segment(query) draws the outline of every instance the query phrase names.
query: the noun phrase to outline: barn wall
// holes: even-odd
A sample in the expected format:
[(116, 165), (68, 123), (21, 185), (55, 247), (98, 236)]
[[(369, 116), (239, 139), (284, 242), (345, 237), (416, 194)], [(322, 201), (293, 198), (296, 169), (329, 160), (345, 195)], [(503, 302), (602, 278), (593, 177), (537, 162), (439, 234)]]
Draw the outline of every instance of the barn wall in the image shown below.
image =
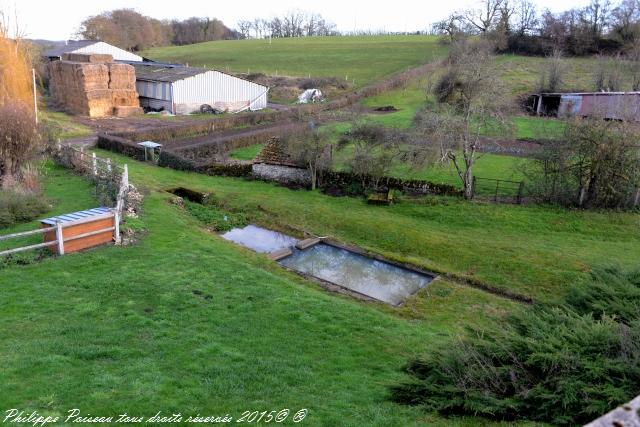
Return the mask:
[(72, 52), (75, 53), (87, 53), (108, 54), (112, 55), (114, 60), (139, 61), (143, 61), (142, 57), (127, 51), (108, 44), (103, 42), (96, 42), (95, 44), (77, 49)]
[(267, 108), (267, 88), (263, 86), (216, 71), (208, 71), (201, 74), (175, 82), (173, 88), (174, 100), (178, 114), (183, 114), (199, 110), (201, 105), (206, 104), (219, 108), (235, 111), (245, 108), (256, 110)]

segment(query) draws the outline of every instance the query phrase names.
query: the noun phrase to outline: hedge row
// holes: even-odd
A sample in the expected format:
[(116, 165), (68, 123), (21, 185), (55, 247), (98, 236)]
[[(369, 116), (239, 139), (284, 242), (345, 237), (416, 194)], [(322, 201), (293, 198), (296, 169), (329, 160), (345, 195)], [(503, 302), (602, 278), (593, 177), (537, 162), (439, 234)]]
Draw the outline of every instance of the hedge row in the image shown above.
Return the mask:
[(145, 161), (145, 149), (136, 143), (124, 138), (107, 134), (99, 134), (97, 144), (98, 147), (103, 149), (122, 154), (140, 161)]
[(321, 186), (326, 193), (338, 195), (340, 194), (351, 195), (356, 195), (363, 194), (370, 190), (387, 191), (391, 189), (400, 190), (409, 194), (420, 195), (424, 195), (428, 194), (433, 195), (454, 196), (458, 197), (462, 196), (462, 191), (457, 187), (450, 185), (421, 180), (406, 180), (394, 177), (383, 177), (378, 179), (368, 175), (363, 176), (354, 174), (350, 172), (338, 171), (332, 171), (323, 173)]

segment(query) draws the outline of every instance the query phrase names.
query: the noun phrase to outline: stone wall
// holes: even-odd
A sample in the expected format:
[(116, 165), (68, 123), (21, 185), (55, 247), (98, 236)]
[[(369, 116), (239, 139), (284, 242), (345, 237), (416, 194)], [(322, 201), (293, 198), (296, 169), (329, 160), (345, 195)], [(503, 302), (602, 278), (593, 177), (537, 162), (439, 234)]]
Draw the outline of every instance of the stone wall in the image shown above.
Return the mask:
[(296, 186), (309, 187), (311, 184), (311, 178), (309, 172), (305, 169), (297, 168), (288, 166), (274, 165), (263, 163), (255, 163), (252, 167), (252, 174), (254, 178), (269, 181), (273, 181), (288, 186)]

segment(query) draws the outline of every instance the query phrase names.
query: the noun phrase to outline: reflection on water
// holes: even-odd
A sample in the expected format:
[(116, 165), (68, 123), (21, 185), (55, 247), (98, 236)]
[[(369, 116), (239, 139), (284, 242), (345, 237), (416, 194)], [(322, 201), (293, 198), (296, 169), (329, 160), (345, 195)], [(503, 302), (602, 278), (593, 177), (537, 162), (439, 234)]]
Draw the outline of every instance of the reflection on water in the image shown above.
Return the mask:
[(223, 238), (241, 245), (260, 253), (268, 253), (294, 246), (297, 242), (297, 240), (289, 236), (269, 230), (252, 225), (249, 225), (241, 229), (236, 228), (222, 235)]
[(295, 251), (294, 254), (280, 261), (281, 264), (287, 267), (342, 286), (382, 301), (395, 305), (399, 304), (407, 297), (427, 285), (434, 277), (408, 270), (383, 262), (378, 261), (349, 251), (325, 244), (319, 244), (303, 251)]

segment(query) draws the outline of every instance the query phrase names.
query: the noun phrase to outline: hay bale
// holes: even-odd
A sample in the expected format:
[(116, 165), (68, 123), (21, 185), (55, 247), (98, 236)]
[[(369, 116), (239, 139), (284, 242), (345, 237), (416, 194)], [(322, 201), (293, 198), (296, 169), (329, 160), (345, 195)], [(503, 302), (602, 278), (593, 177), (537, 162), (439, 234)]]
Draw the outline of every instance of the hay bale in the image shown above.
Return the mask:
[(113, 61), (113, 56), (109, 54), (83, 53), (64, 53), (62, 59), (66, 61), (86, 63), (93, 63), (97, 64), (112, 63)]
[(113, 106), (139, 106), (138, 93), (134, 90), (128, 90), (121, 89), (117, 90), (111, 90), (111, 99)]
[(108, 64), (109, 70), (109, 89), (119, 89), (134, 90), (136, 89), (135, 84), (136, 80), (135, 71), (133, 65), (112, 63)]
[(115, 106), (113, 113), (115, 117), (119, 117), (123, 118), (141, 114), (145, 113), (142, 107), (136, 106)]
[(132, 66), (125, 64), (110, 64), (85, 62), (55, 61), (50, 64), (50, 89), (53, 103), (70, 113), (92, 117), (102, 117), (116, 115), (115, 107), (133, 107), (128, 111), (123, 110), (116, 114), (131, 114), (139, 108), (138, 94), (135, 89), (135, 73)]

